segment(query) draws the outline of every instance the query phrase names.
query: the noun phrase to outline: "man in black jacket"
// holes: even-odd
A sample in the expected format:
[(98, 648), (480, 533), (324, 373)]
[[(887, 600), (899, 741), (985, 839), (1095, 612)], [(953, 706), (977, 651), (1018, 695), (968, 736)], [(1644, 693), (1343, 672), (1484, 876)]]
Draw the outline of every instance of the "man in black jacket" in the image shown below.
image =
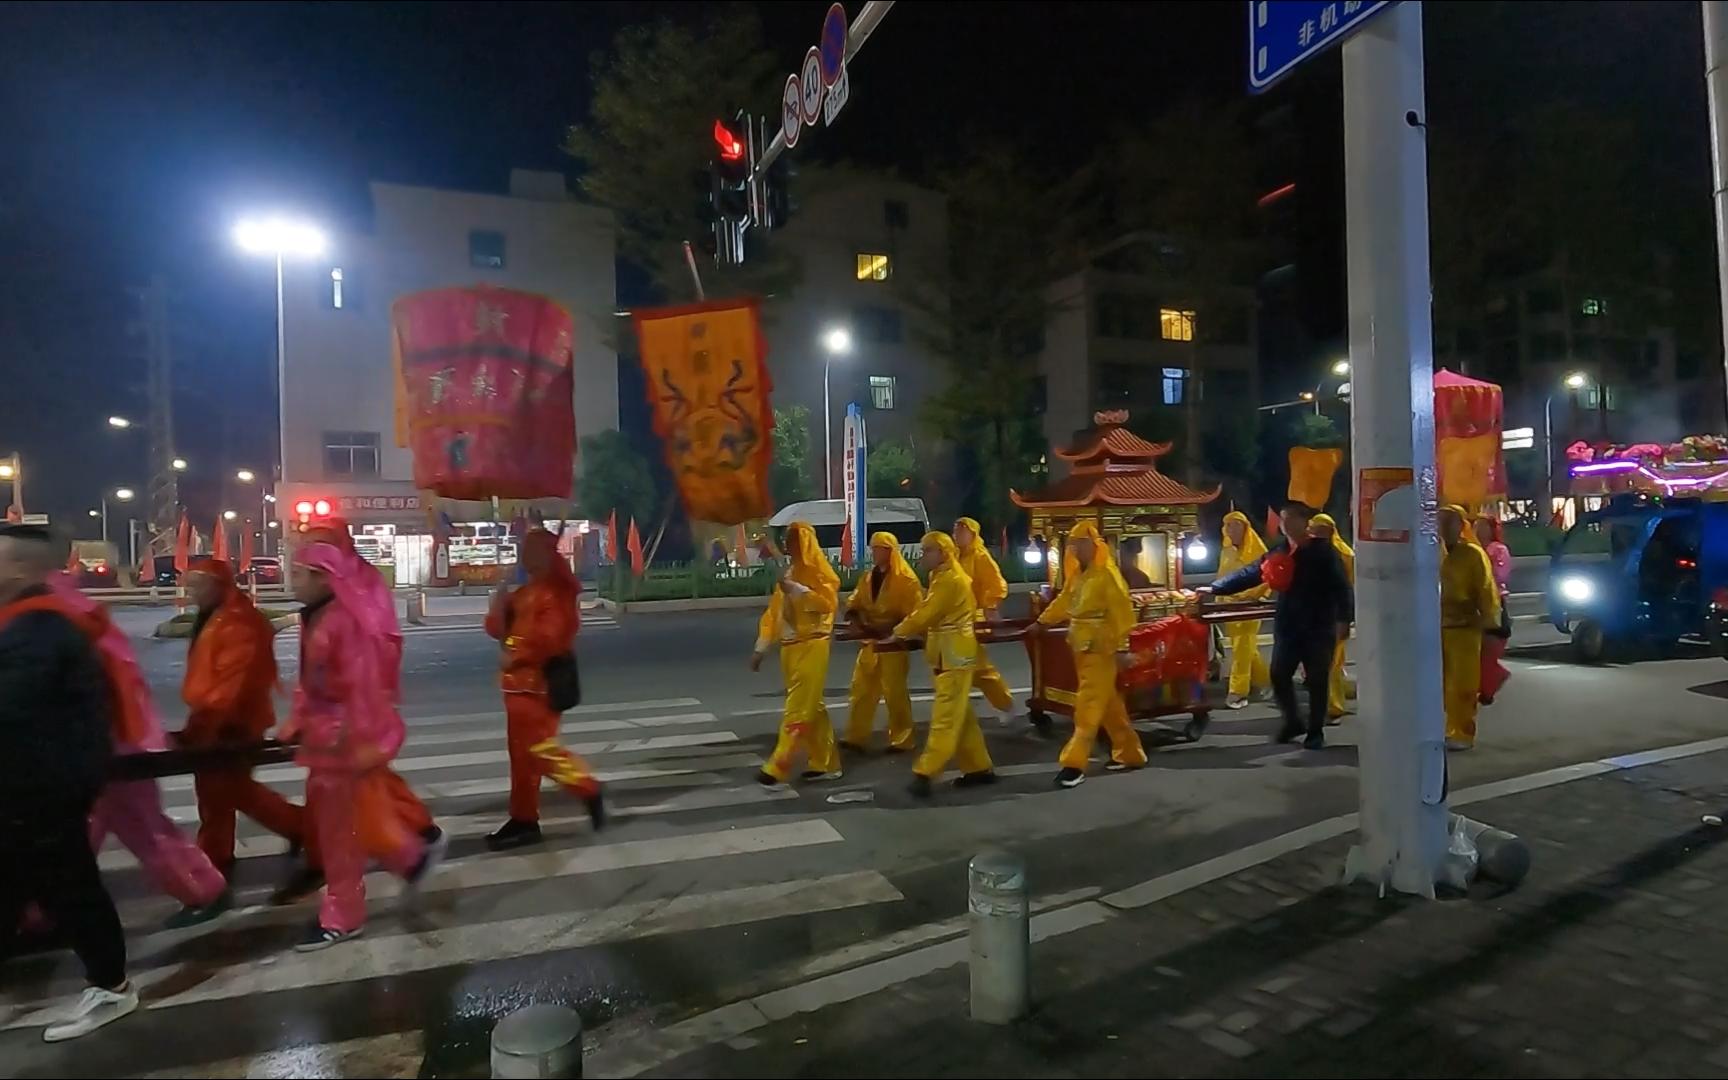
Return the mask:
[(82, 1036), (137, 1009), (139, 998), (125, 976), (126, 953), (122, 926), (103, 884), (88, 838), (88, 816), (105, 780), (111, 754), (108, 683), (95, 649), (73, 612), (44, 585), (58, 562), (52, 538), (41, 526), (0, 526), (0, 955), (16, 933), (26, 907), (34, 902), (67, 937), (83, 964), (90, 985), (67, 1016), (45, 1028), (44, 1039), (53, 1042)]
[[(1281, 511), (1280, 524), (1294, 568), (1287, 587), (1277, 592), (1273, 650), (1270, 667), (1271, 682), (1284, 719), (1278, 742), (1288, 742), (1306, 730), (1305, 748), (1323, 748), (1331, 661), (1338, 642), (1348, 636), (1353, 617), (1353, 592), (1341, 560), (1329, 542), (1311, 540), (1308, 526), (1315, 511), (1303, 504), (1292, 502)], [(1228, 596), (1263, 584), (1263, 563), (1281, 553), (1276, 551), (1199, 591)], [(1309, 695), (1309, 711), (1306, 726), (1299, 717), (1293, 678), (1298, 666), (1303, 667)]]

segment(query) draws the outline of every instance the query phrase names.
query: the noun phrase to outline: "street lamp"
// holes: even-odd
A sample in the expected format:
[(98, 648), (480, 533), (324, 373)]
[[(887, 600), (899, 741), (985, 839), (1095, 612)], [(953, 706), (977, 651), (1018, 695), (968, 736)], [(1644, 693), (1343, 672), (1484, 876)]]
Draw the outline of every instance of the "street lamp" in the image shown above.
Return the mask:
[(225, 521), (235, 521), (238, 517), (238, 512), (232, 509), (223, 510), (222, 516)]
[(177, 472), (183, 472), (187, 470), (188, 464), (186, 460), (182, 458), (177, 457), (171, 460), (171, 468)]
[(849, 329), (843, 326), (834, 326), (825, 331), (822, 337), (822, 343), (825, 353), (823, 373), (824, 453), (824, 497), (831, 500), (833, 475), (832, 464), (832, 446), (830, 388), (831, 365), (835, 357), (850, 354), (854, 342)]
[(112, 415), (107, 418), (108, 425), (117, 429), (128, 429), (133, 426), (133, 421), (123, 416)]
[(1331, 370), (1334, 375), (1342, 378), (1349, 375), (1351, 369), (1349, 359), (1341, 359), (1333, 363)]
[(283, 261), (285, 256), (316, 257), (327, 249), (327, 239), (322, 230), (312, 224), (275, 217), (267, 219), (249, 219), (239, 222), (233, 230), (234, 241), (240, 249), (250, 254), (271, 256), (274, 260), (276, 291), (276, 331), (279, 455), (277, 470), (277, 482), (286, 482), (285, 371), (285, 335)]
[[(92, 516), (99, 516), (101, 521), (101, 539), (105, 544), (109, 539), (108, 509), (110, 494), (105, 492), (101, 497), (99, 514), (95, 511), (91, 512)], [(112, 491), (111, 496), (114, 500), (122, 503), (132, 501), (136, 494), (133, 488), (127, 487), (119, 487)], [(129, 535), (129, 547), (133, 546)]]
[[(1552, 416), (1552, 404), (1555, 394), (1552, 388), (1544, 399), (1544, 422), (1545, 482), (1546, 494), (1545, 515), (1551, 516), (1554, 512), (1555, 490), (1554, 486), (1552, 440), (1553, 429)], [(1566, 374), (1561, 381), (1561, 386), (1568, 391), (1575, 391), (1583, 388), (1589, 384), (1589, 378), (1584, 372), (1573, 371)]]
[(254, 473), (248, 469), (239, 469), (236, 474), (236, 479), (242, 483), (252, 483), (256, 478)]
[(0, 460), (0, 480), (12, 484), (12, 496), (8, 505), (7, 518), (16, 516), (21, 519), (24, 509), (22, 494), (23, 471), (20, 457), (16, 452), (8, 457)]

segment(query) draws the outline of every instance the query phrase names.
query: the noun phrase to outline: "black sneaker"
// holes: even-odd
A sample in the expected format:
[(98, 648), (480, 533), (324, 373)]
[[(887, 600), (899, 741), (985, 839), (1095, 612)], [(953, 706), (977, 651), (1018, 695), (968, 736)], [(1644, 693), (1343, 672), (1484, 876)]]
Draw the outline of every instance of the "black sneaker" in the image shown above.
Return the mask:
[(803, 772), (800, 777), (801, 781), (808, 783), (836, 781), (842, 778), (842, 770), (836, 769), (827, 771), (815, 769), (810, 769)]
[(998, 782), (999, 778), (992, 770), (988, 769), (960, 775), (953, 783), (956, 788), (968, 788), (992, 785)]
[(1279, 744), (1286, 744), (1294, 741), (1304, 733), (1305, 729), (1298, 725), (1292, 725), (1286, 724), (1280, 728), (1273, 741)]
[(756, 781), (762, 786), (766, 788), (773, 788), (781, 785), (783, 781), (766, 771), (759, 771), (756, 777)]
[(841, 750), (861, 755), (868, 755), (870, 752), (868, 746), (847, 740), (838, 740), (837, 744)]
[(1313, 751), (1324, 749), (1325, 745), (1325, 739), (1323, 733), (1319, 732), (1315, 732), (1307, 735), (1303, 742), (1304, 749)]
[(898, 755), (910, 753), (916, 749), (915, 746), (897, 746), (890, 743), (886, 748), (885, 753), (892, 755)]
[(440, 828), (433, 826), (427, 831), (433, 834), (426, 842), (421, 858), (407, 876), (406, 880), (410, 894), (417, 893), (432, 874), (442, 862), (447, 852), (448, 844), (448, 835)]
[(1118, 773), (1132, 771), (1137, 771), (1146, 767), (1144, 764), (1131, 764), (1119, 762), (1112, 760), (1105, 765), (1105, 772)]
[(1061, 788), (1069, 789), (1077, 787), (1086, 779), (1084, 771), (1076, 768), (1062, 768), (1054, 779), (1054, 785)]
[(930, 778), (915, 772), (909, 785), (908, 790), (913, 797), (919, 799), (929, 799), (932, 794), (932, 784)]
[(590, 817), (592, 827), (596, 832), (605, 826), (607, 817), (602, 794), (597, 791), (595, 794), (585, 799), (584, 803)]
[(308, 867), (300, 867), (271, 895), (269, 903), (273, 906), (287, 906), (299, 903), (314, 895), (325, 886), (325, 877), (321, 871)]
[(514, 849), (542, 842), (543, 836), (537, 822), (529, 822), (510, 818), (499, 829), (487, 836), (485, 843), (489, 850), (497, 852)]
[(327, 928), (315, 921), (293, 948), (298, 952), (316, 952), (360, 936), (364, 928), (358, 927), (348, 931), (339, 931)]
[(225, 889), (218, 897), (209, 904), (197, 907), (185, 906), (165, 922), (166, 929), (173, 930), (191, 927), (216, 919), (233, 908), (233, 896), (230, 890)]

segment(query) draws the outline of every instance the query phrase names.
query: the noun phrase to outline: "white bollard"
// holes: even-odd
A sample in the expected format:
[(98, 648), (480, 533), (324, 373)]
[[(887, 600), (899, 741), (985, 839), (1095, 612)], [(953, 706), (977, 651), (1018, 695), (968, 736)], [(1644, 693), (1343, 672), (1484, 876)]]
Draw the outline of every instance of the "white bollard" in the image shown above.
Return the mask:
[(577, 1013), (565, 1007), (547, 1004), (536, 1004), (518, 1010), (501, 1019), (492, 1031), (490, 1055), (491, 1077), (495, 1080), (567, 1080), (582, 1077), (582, 1024)]
[(412, 625), (425, 625), (427, 610), (427, 597), (424, 589), (416, 589), (407, 596), (405, 603), (405, 621)]
[(1482, 877), (1506, 886), (1515, 886), (1521, 883), (1531, 868), (1532, 854), (1528, 844), (1515, 834), (1466, 818), (1461, 821), (1465, 831), (1475, 845), (1478, 855), (1478, 872)]
[(969, 865), (969, 935), (970, 1015), (974, 1021), (1004, 1025), (1024, 1016), (1029, 1007), (1029, 910), (1024, 860), (1008, 852), (993, 851), (974, 856)]

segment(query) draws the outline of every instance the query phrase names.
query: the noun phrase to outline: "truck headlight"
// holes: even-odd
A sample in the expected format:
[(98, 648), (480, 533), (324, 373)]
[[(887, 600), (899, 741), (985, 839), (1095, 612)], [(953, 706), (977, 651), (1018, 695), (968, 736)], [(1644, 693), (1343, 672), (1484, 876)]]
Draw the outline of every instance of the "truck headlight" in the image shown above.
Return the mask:
[(1587, 578), (1574, 576), (1561, 579), (1558, 583), (1558, 592), (1563, 599), (1570, 603), (1579, 604), (1587, 602), (1593, 598), (1595, 591), (1594, 583)]

